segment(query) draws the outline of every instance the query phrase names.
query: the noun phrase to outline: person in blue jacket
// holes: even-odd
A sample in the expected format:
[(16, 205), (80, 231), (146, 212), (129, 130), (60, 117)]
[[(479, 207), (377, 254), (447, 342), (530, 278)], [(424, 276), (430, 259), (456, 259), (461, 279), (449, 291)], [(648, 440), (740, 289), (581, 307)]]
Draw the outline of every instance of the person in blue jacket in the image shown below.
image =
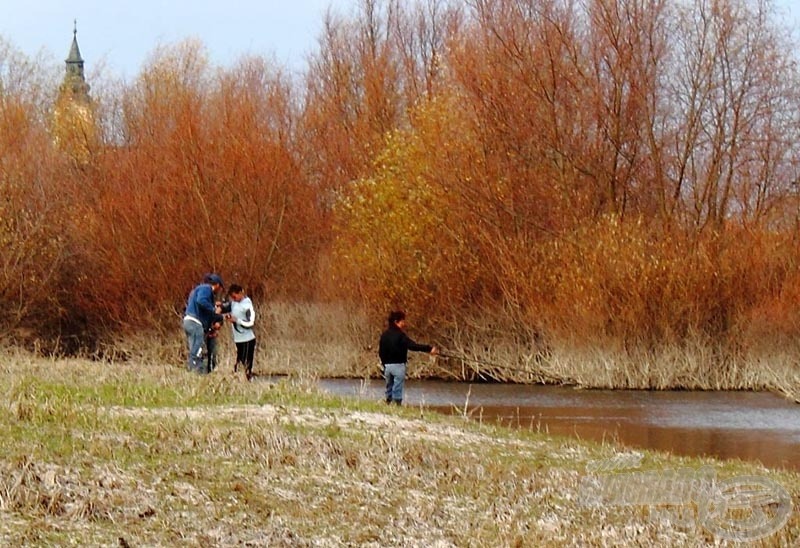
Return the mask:
[(207, 372), (204, 357), (204, 346), (205, 334), (215, 323), (223, 321), (220, 308), (216, 303), (215, 294), (221, 291), (224, 287), (222, 279), (218, 274), (212, 273), (205, 276), (202, 283), (198, 285), (190, 292), (183, 321), (183, 325), (186, 335), (189, 354), (188, 359), (188, 370), (202, 374)]
[(381, 335), (379, 342), (379, 355), (384, 371), (384, 377), (386, 382), (385, 399), (386, 403), (402, 404), (408, 356), (408, 350), (426, 352), (436, 356), (439, 352), (436, 347), (430, 345), (417, 343), (408, 337), (405, 331), (406, 323), (404, 311), (393, 311), (389, 313), (387, 330)]

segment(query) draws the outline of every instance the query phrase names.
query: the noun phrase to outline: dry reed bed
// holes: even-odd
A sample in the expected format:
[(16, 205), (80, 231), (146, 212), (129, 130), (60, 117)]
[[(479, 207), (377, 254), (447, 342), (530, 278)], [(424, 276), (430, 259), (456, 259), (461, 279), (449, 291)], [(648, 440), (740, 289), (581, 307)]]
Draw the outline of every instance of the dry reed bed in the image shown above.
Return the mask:
[[(244, 383), (225, 371), (201, 379), (179, 369), (144, 363), (122, 365), (73, 360), (43, 360), (17, 353), (5, 353), (0, 371), (5, 411), (0, 418), (0, 429), (6, 448), (0, 461), (0, 545), (182, 546), (703, 546), (714, 540), (704, 531), (651, 520), (646, 508), (601, 508), (584, 506), (581, 484), (594, 463), (613, 457), (620, 450), (429, 415), (418, 409), (387, 409), (376, 403), (343, 400), (320, 394), (308, 380), (293, 379), (276, 383)], [(705, 462), (718, 468), (720, 476), (747, 473), (767, 474), (790, 490), (796, 508), (800, 487), (798, 475), (765, 471), (753, 465)], [(800, 531), (800, 521), (794, 515), (783, 531), (755, 545), (770, 546), (791, 543)], [(654, 469), (701, 465), (699, 461), (647, 454), (644, 461)]]
[[(541, 342), (533, 331), (510, 333), (487, 324), (487, 319), (473, 319), (469, 331), (459, 330), (443, 336), (448, 343), (414, 333), (415, 337), (440, 346), (444, 352), (465, 359), (431, 358), (423, 354), (411, 353), (409, 375), (416, 378), (436, 378), (450, 380), (469, 380), (481, 376), (509, 382), (563, 384), (605, 389), (768, 390), (800, 403), (800, 343), (790, 340), (725, 355), (719, 345), (700, 336), (689, 337), (681, 344), (646, 349), (636, 347), (624, 348), (606, 341), (593, 344), (580, 340)], [(374, 378), (380, 375), (376, 344), (382, 325), (372, 325), (358, 312), (331, 305), (309, 304), (304, 305), (275, 302), (262, 307), (258, 332), (257, 373), (312, 377)], [(159, 370), (167, 363), (182, 364), (185, 342), (174, 331), (140, 333), (113, 340), (103, 350), (105, 355), (137, 363), (154, 363)], [(220, 363), (230, 368), (236, 357), (228, 330), (223, 330), (219, 344)]]
[[(775, 342), (763, 341), (757, 347), (743, 347), (734, 351), (719, 342), (696, 333), (686, 337), (681, 343), (650, 347), (645, 344), (625, 346), (614, 340), (588, 341), (582, 338), (545, 340), (535, 329), (514, 327), (487, 313), (485, 317), (470, 317), (467, 324), (442, 336), (443, 341), (414, 331), (414, 337), (437, 345), (447, 354), (465, 359), (430, 358), (412, 352), (410, 373), (411, 377), (465, 380), (481, 376), (509, 382), (565, 384), (607, 389), (769, 390), (800, 402), (800, 344), (788, 337)], [(313, 376), (362, 378), (379, 376), (376, 344), (382, 325), (370, 325), (364, 315), (341, 307), (312, 304), (303, 305), (275, 302), (263, 307), (265, 322), (260, 325), (258, 367), (263, 373), (294, 373), (301, 371)], [(234, 358), (227, 354), (222, 361), (231, 362)]]

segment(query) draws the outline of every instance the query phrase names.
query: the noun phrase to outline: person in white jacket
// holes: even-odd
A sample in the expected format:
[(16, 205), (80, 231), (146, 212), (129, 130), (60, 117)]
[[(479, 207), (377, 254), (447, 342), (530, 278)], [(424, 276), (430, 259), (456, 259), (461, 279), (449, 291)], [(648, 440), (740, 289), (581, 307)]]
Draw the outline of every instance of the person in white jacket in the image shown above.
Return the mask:
[(230, 311), (226, 316), (226, 320), (232, 324), (232, 332), (237, 351), (237, 356), (233, 371), (238, 371), (239, 364), (243, 365), (247, 381), (251, 380), (252, 376), (254, 358), (256, 343), (256, 337), (253, 328), (255, 322), (256, 314), (252, 301), (245, 293), (242, 287), (237, 284), (233, 284), (229, 287)]

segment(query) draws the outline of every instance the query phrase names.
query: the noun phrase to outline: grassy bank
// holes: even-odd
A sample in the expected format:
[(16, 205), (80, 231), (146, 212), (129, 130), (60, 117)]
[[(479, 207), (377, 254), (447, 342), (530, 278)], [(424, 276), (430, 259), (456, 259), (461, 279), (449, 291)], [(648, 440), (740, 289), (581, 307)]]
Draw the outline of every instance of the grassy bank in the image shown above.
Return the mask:
[[(0, 421), (4, 449), (0, 463), (0, 545), (55, 546), (695, 546), (727, 543), (690, 519), (676, 520), (675, 506), (589, 504), (591, 480), (635, 466), (637, 471), (696, 470), (708, 465), (719, 479), (761, 475), (785, 488), (796, 508), (800, 499), (800, 475), (770, 471), (751, 464), (675, 458), (482, 425), (413, 408), (387, 408), (377, 403), (340, 399), (319, 393), (312, 381), (299, 375), (277, 383), (246, 383), (224, 367), (208, 377), (193, 376), (176, 366), (153, 362), (104, 363), (81, 360), (50, 360), (11, 350), (1, 350), (0, 363), (3, 410)], [(774, 546), (791, 544), (800, 534), (800, 521), (794, 513), (779, 531), (753, 545)]]
[[(652, 345), (623, 343), (612, 339), (590, 341), (577, 336), (567, 339), (541, 336), (532, 327), (504, 324), (502, 318), (487, 316), (473, 319), (453, 330), (441, 325), (427, 333), (417, 325), (411, 324), (410, 335), (417, 340), (434, 344), (450, 357), (431, 359), (425, 354), (411, 353), (409, 375), (413, 378), (456, 380), (492, 379), (502, 382), (564, 384), (588, 388), (666, 390), (739, 390), (770, 391), (800, 403), (800, 341), (788, 336), (765, 337), (758, 346), (732, 345), (694, 333), (677, 344)], [(271, 374), (350, 378), (374, 378), (380, 375), (376, 345), (383, 327), (382, 321), (369, 321), (364, 313), (340, 304), (276, 302), (258, 304), (256, 372), (264, 375)], [(113, 335), (83, 351), (109, 360), (138, 363), (144, 360), (177, 366), (185, 361), (186, 345), (177, 316), (167, 327), (143, 329), (134, 333)], [(230, 329), (225, 328), (219, 338), (220, 363), (231, 364), (235, 359), (235, 348), (231, 340)], [(28, 337), (0, 339), (0, 345), (22, 345), (48, 353), (52, 348), (32, 334)]]

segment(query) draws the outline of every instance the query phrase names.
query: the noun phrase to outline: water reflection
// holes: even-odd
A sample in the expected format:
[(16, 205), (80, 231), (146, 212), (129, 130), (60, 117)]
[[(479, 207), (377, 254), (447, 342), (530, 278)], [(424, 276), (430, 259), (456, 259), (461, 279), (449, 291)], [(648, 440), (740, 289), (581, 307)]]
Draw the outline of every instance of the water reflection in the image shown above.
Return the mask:
[[(800, 470), (800, 406), (773, 394), (744, 392), (681, 392), (581, 390), (565, 387), (459, 383), (434, 381), (409, 381), (406, 385), (405, 402), (409, 405), (423, 405), (445, 413), (466, 413), (475, 420), (494, 421), (507, 426), (526, 428), (597, 441), (612, 441), (630, 446), (664, 451), (687, 456), (709, 456), (726, 459), (736, 458), (760, 462), (767, 467)], [(368, 381), (329, 379), (321, 381), (322, 388), (335, 394), (382, 400), (383, 384), (380, 380)]]

